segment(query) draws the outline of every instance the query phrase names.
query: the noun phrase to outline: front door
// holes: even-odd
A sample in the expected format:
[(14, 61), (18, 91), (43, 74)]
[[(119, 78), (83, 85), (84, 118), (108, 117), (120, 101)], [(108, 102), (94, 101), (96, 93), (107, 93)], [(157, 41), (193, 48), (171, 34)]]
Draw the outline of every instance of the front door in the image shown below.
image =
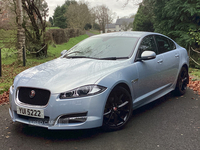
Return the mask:
[[(163, 57), (162, 55), (157, 55), (155, 59), (139, 61), (135, 62), (136, 64), (138, 75), (139, 78), (136, 80), (132, 81), (133, 88), (134, 92), (135, 99), (134, 103), (138, 102), (143, 103), (146, 101), (150, 101), (151, 100), (151, 96), (159, 91), (159, 89), (162, 85), (160, 81), (162, 79), (160, 75), (161, 72), (160, 71), (162, 67)], [(155, 42), (154, 37), (150, 35), (150, 36), (145, 37), (142, 41), (138, 50), (138, 54), (137, 56), (139, 59), (143, 51), (147, 50), (149, 51), (153, 51), (157, 54), (157, 50)]]

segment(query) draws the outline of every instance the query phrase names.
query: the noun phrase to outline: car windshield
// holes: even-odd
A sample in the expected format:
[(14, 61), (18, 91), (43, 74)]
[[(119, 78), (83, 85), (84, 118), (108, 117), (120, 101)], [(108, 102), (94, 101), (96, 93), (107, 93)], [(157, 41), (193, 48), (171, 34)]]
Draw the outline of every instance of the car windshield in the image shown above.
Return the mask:
[(117, 37), (111, 36), (98, 36), (96, 37), (91, 37), (81, 42), (72, 48), (66, 53), (64, 57), (69, 58), (88, 58), (107, 59), (119, 59), (117, 58), (125, 59), (130, 57), (133, 52), (135, 46), (138, 38), (132, 37), (123, 37), (115, 36)]

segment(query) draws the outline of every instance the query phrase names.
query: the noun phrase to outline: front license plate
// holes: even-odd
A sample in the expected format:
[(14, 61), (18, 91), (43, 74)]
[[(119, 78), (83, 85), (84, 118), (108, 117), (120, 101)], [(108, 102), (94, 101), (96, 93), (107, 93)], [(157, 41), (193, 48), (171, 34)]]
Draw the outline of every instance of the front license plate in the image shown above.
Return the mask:
[(28, 116), (38, 118), (44, 118), (44, 110), (36, 109), (25, 108), (19, 107), (17, 105), (17, 114), (24, 115), (24, 116)]

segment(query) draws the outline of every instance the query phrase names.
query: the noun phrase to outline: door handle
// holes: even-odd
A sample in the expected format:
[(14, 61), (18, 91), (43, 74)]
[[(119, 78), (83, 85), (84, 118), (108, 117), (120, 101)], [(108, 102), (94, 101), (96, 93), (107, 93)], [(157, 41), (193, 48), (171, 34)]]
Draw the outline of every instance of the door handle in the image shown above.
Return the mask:
[(174, 56), (178, 58), (179, 56), (179, 54), (177, 54)]
[(156, 62), (158, 63), (162, 63), (164, 61), (161, 59)]

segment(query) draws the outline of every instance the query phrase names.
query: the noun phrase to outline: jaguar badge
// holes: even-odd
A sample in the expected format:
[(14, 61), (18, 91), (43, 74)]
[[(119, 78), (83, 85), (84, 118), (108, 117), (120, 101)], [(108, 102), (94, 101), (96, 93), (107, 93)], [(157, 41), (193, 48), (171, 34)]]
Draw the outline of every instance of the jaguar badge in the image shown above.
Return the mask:
[(31, 90), (29, 97), (32, 98), (34, 98), (36, 93), (35, 92), (34, 90)]

